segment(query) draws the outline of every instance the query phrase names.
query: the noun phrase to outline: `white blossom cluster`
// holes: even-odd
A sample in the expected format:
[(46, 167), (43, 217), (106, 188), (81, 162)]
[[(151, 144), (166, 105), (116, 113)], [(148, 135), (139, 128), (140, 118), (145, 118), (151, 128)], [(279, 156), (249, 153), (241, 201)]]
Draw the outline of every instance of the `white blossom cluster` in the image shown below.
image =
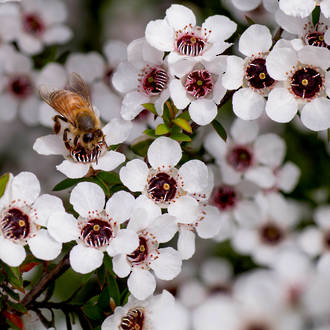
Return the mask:
[[(308, 131), (324, 131), (330, 128), (330, 36), (329, 32), (330, 0), (294, 0), (232, 0), (233, 5), (241, 11), (250, 11), (262, 6), (274, 15), (276, 22), (285, 32), (285, 38), (274, 38), (269, 28), (259, 24), (251, 24), (240, 36), (237, 43), (238, 55), (227, 55), (237, 24), (223, 15), (212, 15), (199, 25), (192, 10), (182, 5), (173, 4), (166, 11), (166, 17), (148, 22), (143, 37), (128, 44), (112, 39), (105, 44), (102, 55), (96, 52), (70, 54), (64, 64), (49, 63), (40, 70), (34, 69), (31, 56), (40, 53), (46, 46), (67, 42), (71, 37), (71, 30), (64, 24), (67, 13), (63, 2), (55, 0), (26, 0), (0, 6), (0, 120), (13, 120), (18, 112), (27, 125), (38, 123), (51, 128), (56, 111), (37, 96), (37, 89), (41, 84), (65, 90), (72, 72), (78, 73), (88, 85), (96, 116), (101, 118), (105, 146), (96, 159), (82, 162), (74, 158), (63, 140), (66, 128), (61, 128), (60, 134), (51, 134), (37, 138), (32, 148), (42, 155), (60, 155), (65, 159), (55, 168), (69, 179), (91, 178), (102, 171), (117, 171), (123, 188), (108, 197), (98, 183), (81, 181), (70, 191), (69, 202), (75, 212), (69, 212), (59, 197), (41, 193), (39, 181), (33, 173), (25, 172), (10, 176), (0, 201), (0, 260), (12, 267), (21, 265), (30, 251), (39, 260), (53, 260), (60, 256), (64, 244), (72, 242), (69, 258), (71, 269), (82, 274), (93, 272), (103, 265), (105, 255), (111, 257), (114, 274), (119, 278), (126, 278), (130, 296), (125, 306), (117, 306), (112, 315), (105, 319), (101, 329), (179, 330), (276, 330), (329, 330), (330, 290), (330, 205), (320, 205), (313, 210), (315, 222), (301, 229), (297, 227), (306, 215), (304, 205), (286, 196), (296, 188), (302, 173), (297, 165), (287, 159), (285, 142), (281, 135), (261, 130), (264, 122), (288, 123), (296, 117)], [(179, 116), (189, 114), (188, 127), (206, 126), (199, 145), (204, 155), (190, 158), (189, 149), (169, 133), (154, 135), (144, 158), (135, 156), (126, 146), (146, 140), (141, 137), (146, 129), (154, 130), (165, 122), (163, 108), (171, 103)], [(185, 261), (198, 253), (198, 239), (210, 239), (214, 242), (229, 242), (236, 253), (249, 257), (250, 262), (263, 269), (254, 269), (235, 278), (234, 271), (227, 261), (217, 258), (208, 260), (192, 271)], [(232, 110), (235, 116), (225, 141), (212, 126), (227, 95), (232, 95)], [(321, 11), (319, 22), (314, 26), (312, 13), (316, 5)], [(176, 299), (166, 290), (156, 294), (162, 286), (169, 290), (173, 282), (177, 290)], [(151, 103), (155, 108), (154, 114), (147, 109)]]

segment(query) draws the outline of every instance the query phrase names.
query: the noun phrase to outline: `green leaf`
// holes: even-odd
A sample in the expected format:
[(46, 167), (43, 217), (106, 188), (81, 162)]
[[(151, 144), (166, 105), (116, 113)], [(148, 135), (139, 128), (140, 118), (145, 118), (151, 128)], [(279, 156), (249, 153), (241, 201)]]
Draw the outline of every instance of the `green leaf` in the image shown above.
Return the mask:
[(188, 121), (192, 120), (191, 119), (190, 115), (188, 111), (184, 111), (176, 118), (182, 118)]
[(155, 130), (153, 129), (146, 129), (145, 131), (144, 129), (144, 134), (154, 138), (156, 137), (155, 132)]
[(163, 111), (163, 115), (162, 117), (165, 124), (169, 126), (171, 122), (171, 118), (169, 109), (167, 105), (167, 103), (165, 103), (164, 106)]
[(12, 290), (7, 286), (3, 285), (5, 286), (2, 286), (2, 289), (12, 298), (17, 301), (19, 300), (19, 295)]
[(121, 305), (125, 305), (127, 303), (128, 299), (129, 295), (130, 297), (130, 293), (127, 287), (126, 289), (125, 287), (124, 291), (121, 292), (120, 301), (121, 301)]
[(147, 151), (150, 145), (153, 141), (153, 139), (147, 139), (142, 141), (141, 141), (135, 144), (130, 147), (133, 152), (138, 155), (142, 157), (145, 157), (147, 153)]
[(163, 135), (169, 133), (169, 131), (170, 131), (168, 126), (166, 124), (162, 123), (163, 124), (159, 124), (156, 128), (155, 133), (157, 135)]
[(245, 19), (247, 20), (248, 25), (252, 25), (256, 24), (253, 19), (245, 15)]
[(104, 319), (104, 315), (101, 309), (97, 304), (99, 297), (100, 296), (96, 296), (91, 299), (90, 299), (88, 303), (83, 306), (83, 312), (85, 313), (87, 317), (93, 320), (100, 320)]
[(5, 173), (7, 174), (3, 174), (0, 178), (0, 197), (2, 197), (5, 191), (7, 184), (9, 180), (9, 173)]
[(119, 176), (116, 172), (108, 172), (102, 171), (97, 174), (97, 177), (101, 178), (104, 182), (110, 185), (114, 185), (122, 183), (121, 182)]
[(185, 131), (189, 133), (192, 133), (192, 129), (190, 123), (186, 120), (183, 118), (177, 118), (173, 120), (174, 123)]
[(111, 145), (108, 149), (109, 151), (114, 150), (115, 150), (121, 145), (119, 144), (114, 144), (116, 145)]
[(60, 191), (71, 187), (79, 183), (80, 182), (85, 181), (85, 178), (81, 178), (73, 179), (67, 178), (65, 179), (56, 185), (53, 189), (53, 191)]
[(17, 311), (24, 314), (27, 313), (27, 310), (24, 305), (16, 303), (10, 302), (12, 301), (7, 301), (7, 304), (10, 309), (13, 310)]
[(221, 124), (221, 123), (216, 120), (213, 120), (212, 123), (212, 125), (215, 130), (220, 137), (225, 141), (227, 140), (227, 134), (224, 128)]
[(191, 137), (183, 133), (173, 133), (169, 136), (173, 139), (177, 141), (188, 142), (192, 141), (191, 140)]
[(320, 6), (316, 6), (312, 13), (312, 21), (314, 26), (316, 26), (318, 24), (320, 17)]
[(20, 272), (18, 267), (9, 267), (8, 265), (4, 264), (3, 265), (8, 277), (8, 280), (12, 286), (22, 292), (24, 292), (23, 281), (22, 276)]
[(117, 306), (120, 305), (120, 291), (115, 277), (113, 276), (109, 276), (107, 279), (107, 283), (110, 297), (114, 299), (115, 303)]
[(99, 297), (98, 304), (102, 310), (110, 311), (110, 298), (109, 287), (107, 286), (105, 286), (102, 291)]
[(141, 105), (147, 110), (151, 112), (155, 115), (158, 116), (157, 110), (156, 109), (154, 105), (155, 104), (150, 103), (146, 103)]

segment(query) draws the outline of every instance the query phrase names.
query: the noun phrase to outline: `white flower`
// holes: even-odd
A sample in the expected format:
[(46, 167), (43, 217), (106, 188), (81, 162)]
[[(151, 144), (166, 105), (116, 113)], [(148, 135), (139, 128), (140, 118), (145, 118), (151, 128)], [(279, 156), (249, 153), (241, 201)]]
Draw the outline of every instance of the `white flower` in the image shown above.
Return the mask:
[(127, 120), (133, 120), (144, 108), (141, 104), (150, 103), (154, 103), (157, 111), (161, 116), (163, 109), (163, 105), (169, 97), (168, 85), (170, 81), (171, 77), (168, 71), (167, 65), (163, 58), (163, 52), (153, 48), (146, 42), (144, 38), (140, 38), (135, 40), (129, 44), (127, 51), (128, 61), (120, 63), (112, 78), (112, 82), (115, 88), (121, 93), (125, 94), (122, 102), (121, 111), (121, 116)]
[(170, 52), (167, 58), (170, 65), (188, 58), (194, 61), (198, 62), (202, 60), (210, 61), (227, 49), (231, 44), (224, 42), (236, 31), (236, 24), (225, 16), (217, 15), (209, 17), (204, 22), (201, 27), (196, 25), (196, 19), (194, 13), (187, 7), (175, 4), (166, 10), (166, 15), (164, 19), (155, 20), (148, 23), (145, 33), (146, 40), (154, 47), (162, 51), (166, 51)]
[[(138, 239), (133, 231), (126, 229), (120, 229), (120, 225), (130, 218), (135, 199), (132, 195), (124, 191), (115, 192), (105, 205), (105, 196), (103, 191), (98, 185), (88, 182), (81, 182), (71, 191), (70, 201), (75, 211), (79, 214), (79, 218), (75, 219), (72, 215), (68, 215), (59, 219), (53, 216), (49, 219), (50, 234), (59, 241), (66, 242), (73, 240), (77, 240), (77, 245), (73, 247), (70, 253), (70, 262), (71, 266), (76, 272), (83, 273), (89, 273), (102, 265), (103, 261), (104, 252), (106, 252), (111, 256), (117, 253), (131, 253), (136, 249), (139, 243)], [(121, 207), (125, 204), (125, 208)]]
[(20, 118), (28, 125), (34, 125), (38, 123), (38, 114), (37, 109), (41, 103), (39, 98), (35, 95), (35, 73), (32, 68), (32, 60), (28, 57), (16, 51), (13, 47), (7, 45), (0, 48), (0, 58), (1, 62), (0, 67), (0, 120), (7, 121), (11, 121), (19, 114)]
[(271, 133), (260, 135), (258, 138), (258, 126), (256, 122), (236, 119), (231, 128), (231, 132), (232, 140), (228, 139), (226, 143), (214, 132), (210, 133), (206, 138), (204, 144), (206, 149), (216, 160), (219, 165), (224, 183), (233, 185), (238, 183), (243, 179), (250, 181), (265, 189), (273, 187), (276, 181), (273, 169), (278, 167), (282, 163), (285, 153), (285, 143), (278, 135)]
[(256, 198), (258, 204), (260, 209), (261, 215), (253, 226), (243, 228), (243, 227), (238, 228), (232, 240), (233, 245), (239, 252), (252, 255), (253, 259), (258, 263), (270, 265), (275, 261), (278, 254), (283, 250), (291, 246), (294, 246), (294, 241), (292, 233), (293, 226), (297, 223), (299, 213), (296, 205), (285, 200), (283, 196), (278, 193), (272, 192), (274, 193), (263, 194), (259, 193)]
[(266, 10), (270, 11), (271, 12), (275, 11), (278, 7), (278, 0), (231, 0), (234, 6), (238, 9), (242, 11), (252, 11), (259, 7), (262, 4)]
[(14, 41), (19, 32), (20, 22), (20, 12), (19, 8), (16, 4), (12, 3), (3, 3), (2, 1), (0, 8), (0, 19), (1, 23), (0, 28), (0, 43), (6, 42), (10, 42)]
[(189, 105), (188, 111), (192, 120), (200, 125), (207, 125), (215, 118), (218, 112), (217, 106), (225, 95), (226, 91), (222, 83), (223, 63), (225, 59), (222, 57), (218, 57), (209, 62), (203, 61), (197, 64), (188, 60), (180, 62), (180, 74), (175, 75), (181, 79), (173, 79), (169, 85), (169, 89), (171, 98), (178, 109), (184, 109)]
[(106, 318), (101, 327), (102, 330), (134, 329), (147, 330), (155, 329), (156, 330), (188, 330), (186, 318), (181, 308), (179, 314), (175, 302), (174, 297), (168, 292), (165, 289), (160, 295), (152, 296), (143, 301), (138, 300), (131, 296), (128, 298), (128, 302), (123, 306), (117, 306), (113, 314)]
[(267, 71), (271, 77), (281, 82), (269, 93), (266, 108), (267, 115), (273, 120), (279, 122), (288, 122), (292, 120), (296, 114), (298, 110), (301, 110), (301, 122), (308, 128), (315, 131), (323, 130), (330, 127), (330, 114), (328, 110), (330, 105), (330, 100), (326, 97), (329, 93), (329, 75), (327, 71), (330, 65), (330, 51), (326, 48), (310, 46), (305, 46), (298, 51), (288, 47), (276, 47), (271, 51), (266, 60)]
[(19, 28), (16, 34), (16, 39), (19, 49), (28, 54), (33, 55), (41, 52), (45, 45), (60, 44), (66, 43), (72, 36), (72, 31), (67, 26), (63, 24), (67, 16), (67, 11), (63, 2), (56, 0), (25, 0), (20, 2), (19, 3), (20, 8)]
[(286, 31), (293, 35), (298, 36), (299, 39), (293, 40), (291, 41), (295, 49), (301, 48), (306, 45), (329, 48), (330, 40), (330, 33), (329, 29), (330, 23), (328, 19), (321, 14), (318, 22), (315, 26), (312, 21), (312, 16), (307, 17), (303, 18), (299, 17), (294, 17), (287, 15), (281, 10), (277, 10), (275, 14), (275, 18), (277, 23)]
[(70, 178), (79, 178), (85, 176), (88, 172), (90, 168), (97, 170), (111, 171), (117, 167), (123, 162), (125, 161), (125, 155), (119, 152), (107, 149), (111, 145), (115, 145), (121, 143), (127, 139), (131, 129), (131, 123), (120, 119), (115, 118), (101, 129), (105, 136), (105, 145), (102, 145), (100, 151), (100, 155), (97, 160), (93, 159), (89, 161), (84, 161), (84, 159), (77, 157), (65, 147), (61, 133), (60, 135), (52, 134), (37, 138), (33, 146), (33, 149), (40, 154), (49, 155), (54, 155), (58, 154), (64, 156), (65, 160), (55, 168)]
[(254, 24), (244, 31), (239, 40), (239, 51), (247, 57), (244, 60), (236, 56), (227, 56), (227, 67), (226, 72), (223, 77), (223, 84), (226, 89), (240, 89), (233, 94), (233, 111), (238, 117), (244, 120), (253, 120), (258, 118), (264, 111), (266, 103), (265, 97), (268, 96), (269, 91), (274, 88), (277, 82), (268, 73), (266, 67), (266, 59), (272, 44), (272, 36), (268, 28), (262, 25)]
[(48, 230), (41, 227), (48, 227), (50, 217), (54, 217), (58, 220), (67, 216), (61, 200), (57, 197), (46, 194), (39, 196), (40, 192), (40, 185), (38, 180), (34, 174), (29, 172), (22, 172), (14, 177), (10, 173), (10, 178), (4, 194), (0, 199), (0, 259), (4, 262), (13, 267), (19, 266), (24, 260), (26, 256), (26, 252), (24, 246), (28, 245), (31, 251), (36, 258), (44, 260), (53, 260), (60, 254), (62, 247), (61, 243), (50, 236)]
[(286, 13), (287, 15), (294, 16), (298, 16), (303, 18), (309, 16), (317, 5), (319, 5), (322, 13), (326, 18), (330, 18), (330, 1), (328, 0), (321, 0), (317, 1), (313, 0), (306, 0), (302, 1), (298, 0), (279, 0), (279, 5), (280, 9)]
[(299, 245), (305, 253), (313, 257), (321, 255), (326, 255), (330, 253), (330, 205), (325, 205), (317, 208), (314, 216), (317, 226), (310, 226), (305, 229), (299, 236), (298, 241)]
[(125, 277), (129, 275), (127, 283), (129, 291), (138, 299), (142, 300), (153, 294), (156, 286), (156, 281), (154, 275), (149, 271), (152, 270), (157, 278), (164, 280), (170, 280), (177, 276), (181, 270), (181, 259), (179, 253), (171, 247), (159, 248), (159, 244), (167, 242), (172, 238), (177, 231), (177, 225), (174, 217), (168, 214), (161, 215), (161, 211), (159, 207), (143, 195), (138, 197), (134, 206), (127, 229), (135, 232), (139, 245), (135, 250), (128, 253), (121, 252), (113, 256), (113, 271), (120, 277)]

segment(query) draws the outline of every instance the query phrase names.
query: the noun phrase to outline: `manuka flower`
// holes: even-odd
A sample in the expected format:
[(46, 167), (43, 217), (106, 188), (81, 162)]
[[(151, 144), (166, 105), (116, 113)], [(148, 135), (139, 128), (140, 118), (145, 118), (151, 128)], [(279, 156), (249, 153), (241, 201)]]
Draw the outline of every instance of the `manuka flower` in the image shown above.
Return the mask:
[(62, 134), (52, 134), (40, 137), (34, 143), (33, 149), (40, 154), (49, 155), (63, 155), (66, 159), (61, 163), (56, 168), (65, 175), (70, 178), (79, 178), (85, 176), (88, 172), (90, 168), (97, 170), (111, 171), (125, 161), (125, 155), (119, 152), (106, 149), (111, 145), (119, 144), (126, 140), (131, 130), (131, 123), (118, 119), (113, 119), (107, 125), (102, 128), (102, 131), (105, 135), (105, 140), (106, 146), (102, 147), (101, 153), (97, 161), (93, 160), (89, 162), (82, 162), (72, 157), (71, 153), (65, 148), (62, 136)]
[(180, 216), (181, 223), (191, 223), (199, 212), (199, 206), (196, 197), (202, 196), (209, 185), (208, 174), (208, 170), (205, 164), (198, 160), (191, 160), (185, 163), (178, 169), (174, 167), (182, 157), (182, 152), (179, 143), (167, 137), (158, 137), (150, 146), (147, 153), (148, 161), (151, 167), (149, 169), (146, 163), (139, 159), (135, 159), (128, 162), (120, 171), (120, 179), (132, 192), (141, 192), (162, 208), (167, 208), (169, 213), (175, 216)]
[[(102, 265), (104, 253), (105, 252), (112, 256), (121, 253), (132, 253), (138, 246), (139, 242), (134, 231), (127, 229), (121, 229), (120, 225), (130, 218), (135, 199), (132, 195), (124, 191), (120, 191), (112, 195), (105, 205), (105, 196), (103, 191), (97, 184), (86, 182), (81, 182), (71, 191), (70, 201), (75, 211), (79, 214), (79, 218), (75, 219), (72, 215), (68, 215), (59, 219), (53, 217), (49, 220), (50, 234), (59, 241), (64, 242), (75, 240), (79, 243), (70, 250), (70, 262), (71, 266), (76, 272), (83, 273), (88, 273), (96, 269)], [(124, 209), (121, 205), (125, 205)]]
[(148, 103), (154, 103), (157, 111), (161, 116), (164, 103), (169, 97), (168, 85), (170, 81), (171, 77), (168, 71), (167, 63), (163, 59), (163, 52), (153, 48), (143, 38), (132, 41), (128, 46), (127, 51), (128, 61), (120, 63), (112, 78), (112, 85), (121, 93), (125, 93), (122, 103), (121, 110), (121, 116), (126, 120), (132, 120), (144, 109), (143, 104)]
[(0, 259), (4, 262), (13, 267), (19, 266), (24, 260), (26, 256), (25, 245), (28, 245), (32, 253), (36, 258), (44, 260), (53, 260), (60, 254), (62, 247), (61, 242), (51, 237), (48, 230), (41, 227), (48, 227), (49, 218), (52, 217), (57, 221), (66, 216), (62, 201), (57, 197), (46, 194), (40, 196), (40, 185), (38, 180), (34, 174), (29, 172), (22, 172), (14, 177), (10, 173), (10, 178), (7, 184), (4, 194), (0, 199)]
[(164, 280), (170, 280), (177, 276), (181, 270), (181, 259), (179, 253), (171, 247), (160, 248), (158, 244), (167, 242), (172, 239), (177, 230), (176, 222), (174, 217), (168, 214), (161, 214), (161, 209), (145, 196), (142, 195), (137, 198), (132, 210), (132, 214), (126, 229), (135, 232), (135, 239), (139, 241), (139, 245), (134, 251), (126, 252), (120, 252), (113, 257), (113, 271), (120, 277), (125, 277), (129, 275), (127, 282), (129, 291), (138, 299), (142, 300), (153, 294), (156, 286), (156, 282), (155, 277)]
[[(236, 31), (236, 24), (225, 16), (217, 15), (209, 17), (204, 22), (201, 27), (196, 25), (196, 19), (194, 13), (187, 7), (175, 4), (166, 10), (166, 15), (164, 19), (155, 20), (148, 23), (145, 33), (146, 40), (154, 47), (162, 51), (170, 52), (167, 58), (169, 65), (174, 64), (179, 61), (189, 59), (198, 62), (202, 60), (210, 61), (227, 49), (231, 44), (224, 42)], [(176, 66), (179, 67), (179, 62)]]
[(322, 13), (325, 17), (329, 18), (330, 16), (330, 1), (328, 0), (321, 0), (317, 1), (313, 0), (306, 0), (302, 1), (298, 0), (279, 0), (279, 5), (280, 9), (288, 15), (301, 17), (303, 18), (309, 16), (317, 5), (319, 5)]
[(240, 89), (233, 94), (233, 111), (238, 117), (244, 120), (250, 120), (257, 119), (264, 111), (266, 102), (265, 97), (267, 97), (270, 90), (278, 83), (268, 73), (266, 67), (266, 59), (272, 44), (272, 37), (269, 29), (265, 26), (254, 24), (244, 31), (239, 40), (239, 51), (247, 57), (244, 60), (236, 56), (228, 56), (226, 72), (223, 77), (223, 84), (226, 89)]
[(258, 185), (259, 187), (268, 189), (273, 187), (276, 182), (276, 178), (273, 169), (278, 167), (282, 163), (285, 153), (285, 143), (278, 135), (271, 133), (265, 134), (258, 136), (258, 126), (256, 122), (236, 119), (231, 128), (231, 133), (232, 139), (228, 139), (226, 143), (214, 132), (210, 133), (205, 140), (205, 147), (210, 154), (215, 157), (221, 171), (223, 182), (226, 184), (236, 184), (244, 179), (252, 182)]
[(330, 51), (326, 48), (322, 47), (306, 46), (297, 51), (290, 47), (279, 47), (274, 48), (267, 57), (266, 62), (267, 71), (272, 78), (277, 80), (282, 83), (276, 85), (269, 94), (266, 109), (267, 115), (273, 120), (279, 122), (290, 122), (296, 114), (299, 109), (301, 112), (301, 122), (308, 128), (315, 131), (325, 130), (330, 127), (330, 112), (328, 111), (330, 106), (330, 101), (326, 96), (330, 95), (329, 84), (329, 74), (327, 70), (330, 66)]

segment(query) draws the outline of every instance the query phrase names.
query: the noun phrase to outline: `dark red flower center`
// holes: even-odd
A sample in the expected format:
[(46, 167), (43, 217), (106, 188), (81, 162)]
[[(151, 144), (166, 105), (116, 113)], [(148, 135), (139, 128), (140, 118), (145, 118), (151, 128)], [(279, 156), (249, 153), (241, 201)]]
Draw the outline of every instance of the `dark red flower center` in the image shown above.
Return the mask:
[(135, 117), (133, 121), (138, 122), (144, 121), (148, 118), (151, 113), (149, 110), (145, 109), (143, 110)]
[(330, 250), (330, 231), (327, 231), (324, 235), (323, 240), (324, 244), (326, 248), (326, 249)]
[(201, 55), (206, 46), (207, 42), (201, 38), (196, 36), (192, 33), (190, 34), (186, 34), (180, 37), (176, 40), (176, 50), (182, 55), (193, 56), (197, 56)]
[(1, 221), (1, 230), (4, 237), (8, 239), (16, 240), (20, 240), (24, 239), (28, 237), (31, 231), (29, 216), (24, 213), (18, 208), (13, 208), (9, 210)]
[(247, 147), (243, 146), (237, 146), (232, 149), (231, 149), (227, 155), (227, 160), (230, 165), (237, 171), (243, 172), (249, 168), (252, 164), (253, 160), (253, 156), (251, 152)]
[(139, 264), (144, 262), (148, 255), (149, 250), (148, 248), (147, 239), (142, 236), (140, 236), (139, 239), (139, 246), (134, 252), (127, 256), (128, 261), (132, 263), (133, 264)]
[(192, 95), (196, 99), (207, 96), (213, 89), (213, 79), (211, 74), (206, 70), (197, 70), (192, 72), (187, 76), (185, 84), (185, 88), (188, 94)]
[(279, 243), (283, 240), (284, 236), (284, 233), (281, 228), (280, 228), (275, 224), (271, 223), (267, 223), (269, 224), (266, 224), (260, 228), (260, 236), (262, 240), (265, 244), (271, 245), (275, 245)]
[(313, 31), (315, 32), (311, 32), (305, 35), (305, 42), (309, 45), (319, 47), (323, 47), (328, 48), (330, 49), (329, 45), (324, 41), (324, 34), (325, 33), (321, 32)]
[(45, 27), (44, 23), (41, 18), (38, 14), (28, 14), (24, 16), (23, 17), (23, 27), (26, 32), (35, 35), (39, 35), (43, 33), (45, 29)]
[(232, 187), (226, 186), (221, 186), (217, 188), (216, 188), (213, 193), (213, 201), (220, 211), (226, 211), (232, 209), (236, 204), (237, 199), (237, 195), (235, 191)]
[(252, 323), (248, 325), (245, 330), (269, 330), (269, 327), (265, 324), (259, 323), (261, 324), (257, 323)]
[(33, 84), (31, 80), (28, 76), (24, 75), (20, 76), (16, 76), (11, 79), (9, 84), (9, 88), (12, 94), (16, 97), (21, 98), (25, 98), (33, 93)]
[(159, 173), (158, 173), (149, 180), (148, 184), (148, 188), (147, 190), (150, 197), (156, 201), (170, 201), (176, 196), (177, 188), (177, 183), (175, 179), (167, 173), (161, 172)]
[(122, 317), (120, 325), (120, 329), (125, 330), (141, 330), (143, 329), (144, 319), (144, 312), (143, 308), (141, 308), (137, 307), (137, 308), (130, 309), (124, 317)]
[(84, 225), (82, 229), (80, 234), (81, 238), (85, 243), (87, 245), (91, 247), (98, 248), (108, 245), (112, 237), (112, 230), (111, 225), (107, 221), (100, 219), (93, 219), (88, 221), (88, 223)]
[(157, 67), (153, 68), (144, 76), (143, 81), (143, 89), (148, 96), (151, 96), (158, 95), (166, 88), (168, 80), (168, 75), (166, 71), (162, 68), (160, 67)]
[(291, 78), (291, 89), (294, 95), (305, 99), (309, 99), (315, 97), (320, 91), (323, 85), (323, 80), (321, 74), (316, 70), (312, 68), (306, 67), (296, 71)]
[(251, 61), (248, 65), (246, 69), (246, 78), (249, 84), (252, 88), (259, 89), (268, 88), (274, 84), (275, 80), (270, 77), (267, 71), (266, 66), (266, 60), (263, 58), (256, 58)]

